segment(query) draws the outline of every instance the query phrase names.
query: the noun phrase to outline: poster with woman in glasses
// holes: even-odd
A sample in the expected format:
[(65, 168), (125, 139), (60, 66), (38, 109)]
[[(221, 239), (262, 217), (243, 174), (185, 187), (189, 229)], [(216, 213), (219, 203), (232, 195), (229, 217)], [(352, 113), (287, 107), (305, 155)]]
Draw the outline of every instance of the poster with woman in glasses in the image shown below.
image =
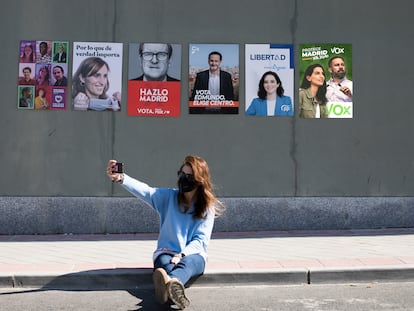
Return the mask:
[(180, 87), (181, 65), (181, 45), (177, 44), (163, 43), (131, 43), (129, 46), (128, 88), (128, 115), (133, 116), (175, 117), (180, 115)]

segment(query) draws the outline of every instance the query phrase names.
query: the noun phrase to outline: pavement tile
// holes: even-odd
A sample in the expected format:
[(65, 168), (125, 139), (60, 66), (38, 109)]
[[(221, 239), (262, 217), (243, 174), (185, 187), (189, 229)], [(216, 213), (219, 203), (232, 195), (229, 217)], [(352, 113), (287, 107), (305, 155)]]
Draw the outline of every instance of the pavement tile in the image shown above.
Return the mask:
[(260, 269), (267, 269), (282, 268), (282, 266), (278, 261), (274, 261), (270, 260), (271, 261), (245, 261), (239, 262), (240, 268), (243, 269), (249, 269), (253, 268)]
[(240, 269), (240, 267), (239, 263), (235, 261), (219, 262), (213, 262), (209, 261), (206, 265), (206, 270), (211, 269)]
[(115, 264), (115, 268), (121, 268), (123, 269), (128, 268), (132, 269), (141, 268), (147, 268), (152, 269), (153, 267), (153, 263), (150, 261), (146, 262), (142, 262), (128, 263), (117, 263)]
[(405, 256), (402, 256), (398, 257), (400, 260), (406, 264), (414, 264), (414, 255), (413, 257)]
[(365, 265), (400, 265), (405, 263), (398, 258), (360, 258), (359, 260)]
[(361, 266), (364, 264), (358, 259), (340, 258), (336, 258), (334, 259), (320, 259), (322, 266), (327, 267), (352, 267)]
[(34, 272), (38, 273), (47, 272), (54, 272), (65, 273), (69, 272), (73, 270), (74, 265), (70, 264), (65, 265), (45, 264), (16, 264), (4, 265), (0, 264), (0, 272), (7, 272), (15, 274), (19, 274), (36, 271)]
[[(296, 268), (302, 271), (323, 271), (327, 272), (345, 269), (358, 271), (362, 269), (374, 270), (378, 268), (389, 267), (389, 269), (406, 269), (413, 272), (414, 262), (414, 228), (402, 229), (354, 230), (329, 231), (271, 232), (228, 232), (214, 233), (208, 249), (209, 259), (206, 265), (206, 273), (224, 272), (228, 271), (240, 273), (256, 273), (260, 277), (276, 270), (288, 274)], [(42, 236), (0, 236), (0, 277), (53, 275), (60, 276), (81, 272), (100, 272), (109, 271), (114, 274), (130, 269), (152, 272), (152, 253), (156, 246), (157, 234), (119, 234), (115, 235), (64, 235)]]
[(280, 260), (279, 262), (282, 267), (287, 268), (300, 268), (319, 267), (323, 267), (323, 266), (319, 260)]
[(79, 271), (98, 270), (114, 269), (116, 268), (115, 264), (105, 263), (100, 263), (95, 264), (75, 264), (73, 268), (73, 271)]

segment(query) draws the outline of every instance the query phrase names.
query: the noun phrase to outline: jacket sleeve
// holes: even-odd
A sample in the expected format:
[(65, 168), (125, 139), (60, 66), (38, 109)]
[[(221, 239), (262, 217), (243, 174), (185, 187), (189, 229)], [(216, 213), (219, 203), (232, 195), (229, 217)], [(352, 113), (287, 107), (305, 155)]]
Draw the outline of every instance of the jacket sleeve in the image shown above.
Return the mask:
[(219, 91), (225, 96), (226, 101), (227, 100), (234, 100), (234, 90), (232, 81), (232, 77), (230, 73), (221, 71), (222, 74), (220, 78), (221, 82), (222, 80), (221, 85), (224, 89)]
[(253, 116), (257, 114), (256, 107), (256, 99), (253, 99), (246, 111), (246, 115)]
[(292, 100), (290, 96), (286, 96), (285, 99), (286, 97), (286, 103), (290, 108), (289, 112), (288, 113), (289, 116), (293, 116), (294, 114), (294, 108), (292, 102)]
[(121, 185), (125, 189), (133, 195), (144, 201), (150, 205), (155, 209), (158, 209), (160, 199), (161, 199), (160, 193), (160, 189), (156, 188), (150, 186), (145, 183), (131, 177), (124, 173), (124, 179)]
[(299, 116), (302, 118), (306, 118), (305, 113), (304, 115), (304, 110), (306, 97), (305, 93), (300, 88), (299, 93)]
[(196, 90), (198, 90), (202, 89), (202, 73), (200, 72), (198, 73), (197, 73), (195, 81), (192, 92), (190, 99), (191, 101), (195, 101), (194, 100), (196, 94)]
[(206, 218), (201, 221), (194, 231), (193, 235), (192, 235), (187, 243), (186, 247), (181, 251), (186, 255), (198, 254), (202, 252), (206, 252), (207, 247), (211, 238), (211, 236), (214, 224), (214, 210), (209, 210)]

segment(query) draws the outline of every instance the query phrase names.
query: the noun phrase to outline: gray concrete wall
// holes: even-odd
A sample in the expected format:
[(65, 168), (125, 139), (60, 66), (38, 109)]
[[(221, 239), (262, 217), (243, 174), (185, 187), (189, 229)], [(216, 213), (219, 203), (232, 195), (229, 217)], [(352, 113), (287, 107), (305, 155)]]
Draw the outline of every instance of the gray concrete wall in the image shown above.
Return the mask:
[[(322, 198), (312, 197), (286, 197), (282, 198), (222, 198), (225, 208), (223, 214), (216, 219), (214, 232), (317, 230), (373, 229), (384, 228), (401, 228), (414, 227), (414, 197), (400, 197), (396, 198), (388, 197), (326, 197)], [(0, 200), (0, 235), (29, 234), (69, 234), (146, 233), (158, 232), (159, 221), (157, 213), (144, 202), (135, 198), (82, 197), (3, 197)]]
[[(74, 0), (65, 2), (50, 0), (10, 0), (1, 12), (2, 49), (0, 79), (2, 106), (0, 136), (2, 172), (0, 180), (0, 195), (7, 197), (41, 196), (46, 197), (110, 197), (129, 196), (126, 192), (109, 182), (104, 173), (107, 160), (113, 158), (124, 161), (129, 174), (157, 186), (175, 186), (177, 167), (187, 153), (202, 155), (210, 164), (218, 196), (227, 198), (248, 197), (290, 197), (295, 202), (297, 197), (408, 197), (414, 194), (414, 164), (412, 139), (414, 106), (411, 102), (412, 67), (410, 54), (414, 48), (412, 18), (413, 2), (408, 0), (383, 1), (291, 0), (224, 1), (160, 0)], [(121, 113), (103, 113), (71, 111), (20, 111), (16, 110), (18, 65), (17, 58), (18, 44), (21, 39), (83, 41), (107, 41), (124, 43), (124, 76), (123, 93), (126, 94), (127, 60), (128, 42), (168, 42), (182, 44), (181, 116), (176, 118), (127, 117), (125, 108)], [(353, 44), (354, 119), (304, 120), (297, 118), (253, 118), (244, 116), (244, 43), (290, 43), (295, 45), (295, 66), (298, 67), (297, 46), (301, 43), (336, 43)], [(240, 64), (241, 74), (240, 97), (240, 115), (207, 116), (187, 114), (188, 43), (240, 43)], [(126, 108), (126, 95), (121, 104)]]

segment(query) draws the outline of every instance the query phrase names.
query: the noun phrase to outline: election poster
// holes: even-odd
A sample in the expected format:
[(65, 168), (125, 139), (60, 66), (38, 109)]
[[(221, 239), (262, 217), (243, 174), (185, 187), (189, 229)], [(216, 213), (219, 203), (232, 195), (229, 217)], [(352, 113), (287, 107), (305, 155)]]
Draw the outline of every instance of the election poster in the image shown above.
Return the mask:
[(246, 74), (245, 85), (245, 95), (246, 101), (245, 112), (247, 116), (294, 116), (294, 68), (293, 45), (289, 44), (245, 44), (245, 70)]
[(176, 117), (180, 115), (180, 95), (181, 63), (181, 45), (177, 44), (163, 43), (129, 43), (129, 50), (128, 81), (128, 116)]
[(189, 44), (189, 114), (239, 114), (239, 44)]
[(299, 47), (300, 58), (299, 91), (299, 116), (302, 118), (353, 118), (353, 96), (352, 49), (352, 44), (343, 44), (336, 43), (332, 44), (301, 44)]
[(72, 97), (73, 109), (83, 111), (121, 111), (122, 78), (122, 67), (123, 43), (101, 42), (73, 42), (72, 92)]
[(18, 109), (47, 110), (65, 110), (68, 91), (68, 81), (67, 77), (68, 67), (68, 51), (69, 45), (67, 41), (33, 40), (21, 40), (19, 48), (19, 63), (18, 92)]

